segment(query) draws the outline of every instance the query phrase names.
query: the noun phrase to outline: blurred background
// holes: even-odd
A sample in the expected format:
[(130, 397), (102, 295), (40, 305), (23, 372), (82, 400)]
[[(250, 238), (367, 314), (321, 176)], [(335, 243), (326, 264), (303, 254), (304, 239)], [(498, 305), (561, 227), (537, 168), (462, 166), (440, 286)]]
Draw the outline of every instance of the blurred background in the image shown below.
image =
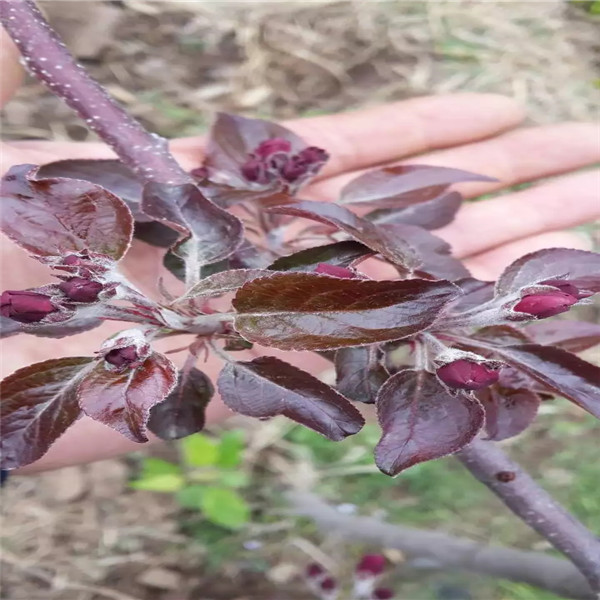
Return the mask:
[[(143, 451), (125, 458), (10, 481), (2, 497), (2, 599), (27, 600), (308, 600), (312, 597), (300, 579), (305, 565), (316, 559), (345, 580), (362, 553), (383, 550), (391, 566), (386, 581), (402, 600), (548, 600), (558, 597), (529, 586), (472, 574), (442, 571), (408, 559), (400, 551), (344, 540), (291, 511), (288, 494), (309, 491), (347, 515), (371, 515), (386, 521), (535, 550), (548, 550), (548, 544), (524, 526), (450, 458), (416, 466), (394, 481), (376, 471), (370, 453), (379, 436), (374, 425), (339, 445), (282, 420), (254, 424), (241, 420), (178, 445)], [(168, 137), (204, 133), (216, 109), (255, 116), (283, 118), (332, 112), (424, 94), (460, 91), (494, 91), (514, 96), (528, 107), (530, 123), (598, 119), (600, 76), (600, 1), (484, 2), (466, 0), (430, 2), (323, 1), (287, 2), (164, 2), (137, 0), (110, 2), (80, 0), (40, 2), (49, 19), (91, 74), (150, 129)], [(536, 425), (508, 443), (514, 456), (593, 530), (600, 532), (600, 464), (597, 457), (600, 429), (592, 418), (564, 402), (545, 403)], [(76, 116), (39, 84), (29, 79), (1, 115), (5, 138), (88, 140), (94, 137)], [(199, 488), (221, 489), (210, 498)]]

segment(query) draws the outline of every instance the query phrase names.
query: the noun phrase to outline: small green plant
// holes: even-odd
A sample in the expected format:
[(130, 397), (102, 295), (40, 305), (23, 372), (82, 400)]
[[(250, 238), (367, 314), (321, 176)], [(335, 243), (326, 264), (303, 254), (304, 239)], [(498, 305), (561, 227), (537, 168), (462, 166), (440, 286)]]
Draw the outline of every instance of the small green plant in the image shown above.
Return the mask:
[(241, 528), (249, 519), (250, 511), (248, 504), (240, 494), (238, 490), (248, 485), (248, 477), (241, 467), (244, 436), (240, 430), (231, 430), (224, 433), (217, 439), (199, 433), (187, 437), (178, 442), (180, 450), (181, 460), (179, 464), (156, 458), (148, 457), (143, 459), (141, 474), (129, 484), (134, 489), (174, 494), (182, 508), (201, 512), (205, 519), (216, 525), (233, 530)]

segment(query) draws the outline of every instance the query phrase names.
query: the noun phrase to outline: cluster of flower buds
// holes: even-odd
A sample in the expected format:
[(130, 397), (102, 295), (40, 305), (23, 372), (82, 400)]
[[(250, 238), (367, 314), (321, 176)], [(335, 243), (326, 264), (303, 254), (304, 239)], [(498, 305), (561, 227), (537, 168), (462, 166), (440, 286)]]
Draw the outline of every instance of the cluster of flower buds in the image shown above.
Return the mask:
[(104, 360), (108, 369), (115, 371), (122, 371), (135, 368), (140, 365), (147, 359), (151, 352), (151, 348), (142, 332), (138, 329), (131, 329), (119, 333), (118, 336), (110, 339), (105, 342), (98, 353)]
[(283, 138), (273, 138), (261, 142), (249, 155), (247, 160), (241, 167), (241, 173), (247, 181), (264, 185), (279, 181), (288, 184), (296, 184), (307, 178), (316, 174), (328, 158), (328, 154), (322, 149), (315, 147), (307, 147), (293, 155), (291, 142)]
[[(355, 567), (353, 592), (352, 597), (358, 600), (394, 600), (395, 594), (390, 588), (376, 587), (378, 580), (384, 572), (386, 565), (385, 557), (378, 554), (369, 554), (363, 556)], [(305, 574), (308, 585), (320, 600), (336, 600), (339, 596), (340, 590), (336, 581), (324, 567), (317, 563), (312, 563), (307, 566)]]
[(556, 289), (543, 290), (525, 294), (520, 299), (512, 308), (515, 312), (526, 314), (536, 318), (548, 318), (566, 312), (577, 302), (592, 295), (594, 293), (580, 289), (571, 282), (564, 280), (547, 280), (538, 285), (551, 287)]
[(29, 290), (8, 290), (2, 293), (0, 301), (0, 312), (3, 316), (25, 324), (39, 323), (50, 315), (62, 312), (66, 314), (73, 308), (72, 304), (89, 304), (97, 301), (101, 292), (109, 292), (115, 289), (115, 284), (106, 285), (99, 280), (99, 275), (107, 270), (103, 260), (99, 260), (83, 252), (80, 256), (72, 254), (51, 263), (53, 267), (67, 274), (58, 276), (62, 281), (57, 285), (49, 285)]

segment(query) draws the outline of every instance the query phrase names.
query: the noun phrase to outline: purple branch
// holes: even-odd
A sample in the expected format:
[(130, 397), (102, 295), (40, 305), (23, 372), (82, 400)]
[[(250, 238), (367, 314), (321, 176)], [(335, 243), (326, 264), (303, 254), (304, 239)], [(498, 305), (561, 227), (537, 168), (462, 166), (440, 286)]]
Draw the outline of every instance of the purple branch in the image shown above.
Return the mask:
[(0, 21), (18, 47), (30, 72), (44, 82), (56, 95), (60, 97), (83, 118), (89, 127), (114, 149), (124, 163), (133, 169), (143, 180), (174, 184), (190, 183), (191, 179), (169, 152), (166, 140), (148, 132), (119, 106), (98, 83), (93, 80), (75, 60), (51, 28), (37, 7), (29, 0), (0, 0)]
[(481, 482), (490, 488), (519, 518), (545, 538), (558, 550), (565, 554), (580, 570), (589, 582), (592, 589), (596, 592), (600, 591), (600, 538), (597, 537), (571, 515), (529, 476), (518, 464), (513, 461), (494, 443), (477, 440), (456, 454), (466, 468)]

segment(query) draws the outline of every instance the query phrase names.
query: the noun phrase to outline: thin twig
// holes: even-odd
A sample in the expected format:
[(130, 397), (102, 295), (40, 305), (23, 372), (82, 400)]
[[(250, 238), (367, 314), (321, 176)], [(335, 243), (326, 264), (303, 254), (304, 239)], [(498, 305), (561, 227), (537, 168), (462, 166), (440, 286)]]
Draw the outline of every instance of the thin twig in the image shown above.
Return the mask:
[(110, 96), (75, 60), (44, 18), (33, 2), (29, 0), (0, 0), (0, 20), (22, 54), (26, 66), (30, 72), (45, 83), (53, 92), (59, 96), (85, 120), (86, 124), (111, 146), (123, 161), (145, 180), (171, 184), (192, 183), (191, 178), (178, 164), (169, 151), (166, 140), (157, 135), (148, 132), (120, 106)]
[(564, 598), (593, 599), (594, 595), (584, 577), (570, 562), (540, 553), (488, 545), (468, 539), (455, 537), (442, 532), (421, 530), (390, 523), (371, 517), (344, 514), (311, 493), (293, 491), (286, 494), (293, 514), (310, 518), (325, 532), (350, 540), (373, 544), (380, 548), (397, 548), (409, 557), (409, 567), (413, 558), (415, 568), (426, 566), (433, 569), (464, 570), (525, 583), (550, 591)]
[(570, 514), (542, 488), (515, 462), (508, 457), (495, 443), (477, 440), (458, 452), (456, 456), (471, 473), (497, 495), (521, 519), (546, 539), (558, 550), (566, 555), (582, 572), (595, 592), (600, 592), (600, 540), (581, 523)]

